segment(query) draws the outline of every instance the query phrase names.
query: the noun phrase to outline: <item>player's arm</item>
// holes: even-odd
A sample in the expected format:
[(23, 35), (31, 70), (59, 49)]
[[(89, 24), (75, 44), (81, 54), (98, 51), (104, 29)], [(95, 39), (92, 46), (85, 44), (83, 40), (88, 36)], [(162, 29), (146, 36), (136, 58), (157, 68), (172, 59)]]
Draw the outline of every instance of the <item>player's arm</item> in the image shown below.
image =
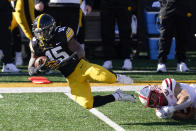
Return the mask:
[(80, 44), (76, 39), (75, 41), (74, 34), (75, 36), (73, 29), (69, 27), (66, 29), (66, 37), (68, 45), (68, 47), (72, 52), (76, 52), (77, 56), (80, 58), (84, 58), (85, 56), (85, 52), (83, 48), (82, 48)]
[(175, 92), (174, 92), (177, 99), (177, 101), (175, 105), (174, 106), (175, 111), (181, 110), (186, 108), (190, 106), (192, 102), (191, 98), (188, 93), (187, 91), (182, 88), (181, 87), (179, 83), (176, 83), (176, 85)]
[(38, 58), (32, 50), (31, 55), (31, 57), (29, 61), (28, 69), (29, 75), (34, 75), (38, 73), (42, 73), (48, 70), (49, 69), (45, 67), (45, 65), (47, 62), (47, 61), (38, 65), (39, 66), (35, 67), (34, 64), (37, 58)]
[(174, 94), (177, 99), (177, 101), (175, 105), (173, 106), (165, 106), (168, 108), (168, 112), (173, 112), (185, 109), (191, 105), (192, 103), (191, 97), (189, 96), (188, 92), (181, 87), (180, 83), (176, 83), (175, 90), (174, 89)]
[(77, 41), (73, 38), (69, 41), (68, 45), (69, 49), (74, 52), (76, 52), (78, 57), (80, 58), (84, 58), (85, 56), (85, 51), (84, 50), (81, 46), (78, 41)]
[(41, 72), (42, 73), (46, 71), (47, 71), (47, 68), (46, 70), (45, 65), (47, 61), (47, 60), (43, 63), (39, 63), (38, 66), (35, 67), (34, 64), (38, 57), (35, 52), (37, 49), (36, 42), (34, 38), (33, 40), (31, 40), (29, 45), (31, 53), (31, 57), (29, 61), (28, 68), (29, 75), (34, 75)]
[(31, 52), (31, 57), (29, 61), (28, 68), (28, 69), (32, 67), (34, 67), (34, 63), (36, 59), (35, 53), (33, 52)]
[(28, 68), (29, 75), (33, 75), (37, 73), (34, 67), (34, 63), (37, 57), (36, 56), (32, 45), (32, 41), (30, 41), (29, 48), (30, 46), (31, 56), (31, 57), (29, 61)]

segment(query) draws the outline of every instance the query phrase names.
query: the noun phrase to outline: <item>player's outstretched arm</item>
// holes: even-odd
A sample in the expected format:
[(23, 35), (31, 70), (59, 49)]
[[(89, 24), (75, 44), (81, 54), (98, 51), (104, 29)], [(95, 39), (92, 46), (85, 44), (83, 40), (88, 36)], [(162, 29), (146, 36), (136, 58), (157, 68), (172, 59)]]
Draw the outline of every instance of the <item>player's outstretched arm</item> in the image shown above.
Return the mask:
[(177, 96), (177, 101), (175, 105), (174, 106), (174, 111), (182, 110), (188, 107), (192, 104), (192, 100), (187, 91), (182, 88), (181, 88), (179, 83), (176, 84), (175, 93), (176, 98)]
[(84, 58), (85, 56), (85, 52), (83, 48), (81, 47), (80, 43), (73, 38), (69, 41), (68, 47), (69, 47), (71, 51), (76, 52), (78, 57), (80, 58)]
[(34, 63), (36, 59), (34, 52), (31, 52), (31, 57), (29, 61), (28, 68), (29, 75), (33, 75), (37, 73), (34, 67)]

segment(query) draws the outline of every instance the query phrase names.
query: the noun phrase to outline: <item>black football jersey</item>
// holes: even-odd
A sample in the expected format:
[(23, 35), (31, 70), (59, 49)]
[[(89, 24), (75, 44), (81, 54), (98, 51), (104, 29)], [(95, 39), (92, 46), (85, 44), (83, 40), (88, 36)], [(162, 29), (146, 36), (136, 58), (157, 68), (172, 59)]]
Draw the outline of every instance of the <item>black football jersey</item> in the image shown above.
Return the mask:
[[(66, 64), (59, 68), (60, 72), (66, 77), (72, 73), (79, 62), (80, 61), (76, 54), (75, 56), (70, 58), (70, 56), (73, 56), (74, 52), (73, 52), (68, 48), (68, 44), (70, 40), (74, 37), (74, 33), (72, 29), (68, 27), (57, 27), (53, 35), (54, 35), (51, 39), (50, 41), (39, 41), (38, 39), (34, 38), (33, 37), (32, 45), (30, 45), (31, 51), (33, 51), (34, 52), (36, 56), (46, 56), (51, 60), (63, 61), (67, 61)], [(49, 46), (44, 46), (44, 45), (48, 45)]]

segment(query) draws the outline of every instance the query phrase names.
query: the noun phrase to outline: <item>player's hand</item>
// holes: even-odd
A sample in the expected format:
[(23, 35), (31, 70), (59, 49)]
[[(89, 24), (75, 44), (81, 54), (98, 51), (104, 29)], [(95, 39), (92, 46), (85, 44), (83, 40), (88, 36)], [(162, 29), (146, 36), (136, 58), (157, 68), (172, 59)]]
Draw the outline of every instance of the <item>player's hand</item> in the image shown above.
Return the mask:
[(38, 74), (40, 72), (45, 72), (39, 68), (31, 67), (28, 69), (28, 72), (30, 76)]
[(28, 72), (30, 76), (35, 75), (33, 74), (37, 74), (37, 72), (34, 67), (30, 67), (29, 69), (28, 67)]
[(40, 65), (36, 68), (34, 67), (30, 67), (28, 70), (28, 72), (30, 76), (35, 75), (39, 73), (43, 73), (47, 71), (47, 70), (44, 65), (43, 63), (42, 65)]
[(165, 107), (159, 108), (161, 109), (156, 109), (155, 112), (156, 112), (156, 116), (162, 119), (168, 119), (172, 117), (173, 115), (173, 111), (172, 113), (168, 111), (168, 108), (164, 106)]
[(60, 65), (58, 61), (54, 60), (50, 61), (48, 61), (44, 66), (49, 69), (55, 70), (59, 68), (59, 64)]
[(163, 106), (161, 109), (168, 113), (173, 113), (175, 111), (174, 106)]
[(47, 69), (45, 67), (45, 63), (42, 64), (37, 66), (39, 67), (35, 68), (37, 72), (38, 74), (38, 72), (42, 73), (47, 71)]

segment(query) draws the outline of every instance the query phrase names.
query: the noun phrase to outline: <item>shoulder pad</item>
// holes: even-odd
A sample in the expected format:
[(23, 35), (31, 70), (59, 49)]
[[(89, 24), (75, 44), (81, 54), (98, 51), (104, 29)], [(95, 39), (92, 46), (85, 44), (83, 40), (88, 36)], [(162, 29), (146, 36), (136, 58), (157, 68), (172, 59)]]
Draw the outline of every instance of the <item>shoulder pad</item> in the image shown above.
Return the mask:
[(61, 37), (59, 38), (64, 39), (68, 42), (74, 37), (74, 32), (72, 28), (68, 27), (64, 26), (66, 27), (62, 27), (58, 26), (56, 29), (57, 34), (58, 32), (58, 37)]
[(171, 89), (169, 90), (174, 91), (175, 85), (176, 85), (176, 81), (174, 79), (168, 78), (164, 80), (163, 80), (161, 85), (163, 89)]
[(68, 27), (66, 30), (66, 35), (68, 43), (74, 36), (74, 32), (72, 28)]

